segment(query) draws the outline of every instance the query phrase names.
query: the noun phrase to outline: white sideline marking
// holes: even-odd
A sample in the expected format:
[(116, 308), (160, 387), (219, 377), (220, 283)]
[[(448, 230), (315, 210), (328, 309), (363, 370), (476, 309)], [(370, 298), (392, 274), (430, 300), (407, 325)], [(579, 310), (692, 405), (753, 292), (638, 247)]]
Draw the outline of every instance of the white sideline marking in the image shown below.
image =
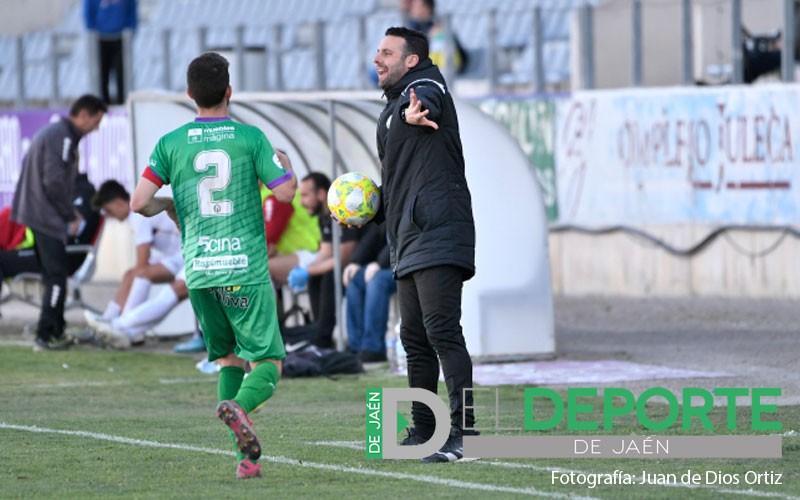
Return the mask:
[[(499, 486), (488, 484), (467, 482), (431, 476), (382, 471), (370, 469), (304, 461), (278, 456), (268, 456), (261, 459), (271, 462), (321, 470), (350, 473), (414, 481), (451, 487), (465, 489), (495, 492), (503, 492), (530, 495), (550, 498), (588, 500), (599, 500), (593, 497), (579, 496), (538, 490), (531, 488), (520, 488)], [(199, 447), (194, 446), (128, 438), (120, 436), (82, 431), (51, 429), (34, 426), (23, 426), (0, 422), (0, 429), (7, 429), (39, 433), (57, 434), (82, 437), (139, 446), (173, 449), (228, 456), (236, 456), (233, 451)]]
[(217, 377), (180, 377), (178, 378), (159, 378), (159, 383), (167, 385), (173, 384), (194, 383), (208, 383), (210, 382), (217, 383)]
[[(73, 388), (80, 387), (93, 387), (114, 386), (127, 385), (131, 383), (123, 380), (121, 381), (94, 381), (68, 382), (48, 384), (33, 384), (22, 386), (29, 389)], [(165, 385), (178, 384), (184, 384), (217, 382), (216, 378), (185, 377), (183, 378), (159, 378), (158, 382)]]
[[(753, 490), (752, 488), (746, 490), (742, 490), (722, 488), (717, 488), (713, 486), (684, 484), (682, 483), (668, 483), (664, 484), (644, 484), (644, 486), (683, 487), (694, 489), (704, 489), (723, 493), (759, 497), (784, 498), (790, 500), (800, 500), (800, 498), (786, 495), (781, 493), (776, 493)], [(490, 460), (481, 460), (475, 459), (473, 463), (484, 465), (496, 466), (508, 468), (531, 470), (541, 472), (551, 472), (555, 471), (565, 473), (590, 474), (591, 472), (555, 467), (540, 466), (515, 462), (506, 462)], [(359, 450), (365, 449), (362, 441), (319, 441), (308, 443), (315, 445), (341, 447)]]
[(45, 389), (54, 388), (62, 388), (85, 387), (117, 386), (122, 385), (126, 385), (130, 382), (124, 381), (97, 382), (89, 381), (84, 381), (82, 382), (68, 382), (49, 384), (33, 384), (26, 387), (31, 388)]
[(7, 340), (3, 339), (5, 340), (0, 340), (0, 346), (17, 347), (28, 347), (30, 348), (34, 345), (32, 341), (22, 340)]
[(306, 443), (308, 444), (322, 446), (340, 447), (347, 448), (355, 450), (360, 451), (365, 449), (363, 442), (359, 441), (318, 441)]

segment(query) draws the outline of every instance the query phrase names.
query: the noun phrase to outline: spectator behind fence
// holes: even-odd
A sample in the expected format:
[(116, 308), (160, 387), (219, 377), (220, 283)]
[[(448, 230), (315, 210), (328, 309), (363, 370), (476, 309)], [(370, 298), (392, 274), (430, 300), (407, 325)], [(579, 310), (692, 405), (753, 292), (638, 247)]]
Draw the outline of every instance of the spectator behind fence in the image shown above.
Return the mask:
[[(124, 104), (129, 89), (125, 88), (123, 41), (123, 34), (125, 30), (135, 31), (138, 23), (137, 0), (84, 0), (84, 17), (86, 28), (97, 35), (98, 42), (97, 49), (100, 93), (107, 104)], [(111, 100), (109, 86), (112, 73), (116, 84), (116, 95)]]
[[(145, 217), (130, 210), (130, 195), (122, 185), (114, 180), (108, 180), (102, 184), (92, 201), (93, 206), (119, 221), (128, 220), (133, 230), (136, 260), (134, 267), (127, 270), (113, 300), (109, 301), (103, 313), (98, 317), (90, 311), (84, 311), (88, 323), (99, 321), (109, 322), (125, 313), (133, 310), (147, 299), (152, 283), (171, 283), (184, 266), (179, 229), (166, 213), (161, 213), (153, 217)], [(135, 343), (144, 341), (143, 335), (136, 334), (131, 340)], [(178, 297), (170, 297), (169, 302), (177, 303)]]
[(36, 134), (24, 158), (12, 205), (12, 220), (29, 227), (34, 234), (36, 254), (42, 275), (43, 291), (34, 349), (66, 349), (70, 345), (64, 335), (64, 309), (67, 280), (69, 272), (66, 245), (68, 236), (79, 233), (83, 219), (73, 204), (76, 180), (78, 173), (78, 145), (82, 137), (97, 129), (107, 110), (106, 104), (99, 98), (92, 95), (83, 95), (71, 105), (68, 116), (50, 124)]
[(361, 362), (377, 362), (387, 360), (385, 338), (391, 297), (397, 289), (389, 263), (389, 252), (386, 236), (385, 224), (369, 224), (364, 228), (362, 236), (350, 262), (343, 271), (343, 282), (346, 287), (346, 319), (349, 349), (360, 356)]
[[(307, 284), (317, 336), (314, 343), (320, 347), (333, 347), (333, 331), (336, 324), (334, 271), (335, 267), (333, 244), (332, 221), (327, 203), (327, 194), (331, 181), (324, 173), (312, 172), (303, 178), (300, 187), (302, 204), (311, 215), (317, 216), (321, 235), (321, 243), (319, 251), (315, 259), (305, 266), (301, 264), (292, 269), (287, 279), (289, 286), (295, 290), (302, 290)], [(339, 251), (341, 266), (347, 266), (356, 247), (361, 231), (353, 228), (342, 228)]]
[[(452, 52), (452, 60), (455, 74), (462, 74), (468, 62), (468, 55), (461, 44), (452, 28), (447, 26), (435, 15), (435, 0), (404, 0), (404, 3), (408, 3), (407, 12), (407, 27), (422, 32), (429, 38), (429, 56), (434, 64), (442, 71), (447, 73), (450, 69), (447, 65), (447, 45), (450, 44)], [(401, 9), (406, 8), (401, 4)]]

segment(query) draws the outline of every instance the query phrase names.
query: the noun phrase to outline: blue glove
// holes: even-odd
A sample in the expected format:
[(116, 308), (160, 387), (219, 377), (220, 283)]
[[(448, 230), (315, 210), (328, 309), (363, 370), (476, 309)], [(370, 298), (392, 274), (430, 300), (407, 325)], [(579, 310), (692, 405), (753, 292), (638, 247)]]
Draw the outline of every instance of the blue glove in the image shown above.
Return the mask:
[(299, 266), (295, 266), (290, 272), (288, 276), (288, 283), (293, 291), (297, 292), (305, 288), (309, 278), (309, 274), (306, 268)]

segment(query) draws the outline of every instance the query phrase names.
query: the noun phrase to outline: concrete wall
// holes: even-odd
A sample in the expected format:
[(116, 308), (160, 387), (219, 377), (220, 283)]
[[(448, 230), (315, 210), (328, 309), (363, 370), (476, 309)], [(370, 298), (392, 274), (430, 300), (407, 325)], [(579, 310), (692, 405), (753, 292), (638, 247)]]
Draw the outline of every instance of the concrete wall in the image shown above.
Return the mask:
[[(570, 232), (549, 234), (552, 281), (554, 294), (579, 296), (593, 294), (631, 296), (709, 296), (771, 298), (800, 298), (800, 268), (797, 264), (797, 256), (800, 251), (800, 240), (788, 234), (775, 247), (782, 235), (777, 232), (753, 232), (733, 231), (719, 237), (703, 250), (691, 257), (674, 256), (648, 242), (628, 234), (589, 235)], [(678, 248), (688, 248), (703, 240), (711, 231), (713, 227), (696, 224), (677, 226), (649, 226), (642, 229)], [(759, 255), (774, 246), (774, 250), (765, 255)]]

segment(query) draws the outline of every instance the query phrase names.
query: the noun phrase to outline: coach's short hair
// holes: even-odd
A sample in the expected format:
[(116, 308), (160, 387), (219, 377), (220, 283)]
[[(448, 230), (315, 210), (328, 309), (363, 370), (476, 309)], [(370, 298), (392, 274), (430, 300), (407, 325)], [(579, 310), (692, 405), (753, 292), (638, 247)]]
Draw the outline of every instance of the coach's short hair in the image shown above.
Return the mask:
[(403, 27), (390, 27), (385, 31), (385, 36), (396, 36), (404, 39), (405, 43), (403, 57), (413, 54), (419, 55), (420, 62), (426, 60), (429, 56), (429, 45), (428, 40), (425, 34), (419, 31)]
[(206, 52), (193, 60), (189, 65), (187, 71), (187, 85), (190, 94), (198, 106), (202, 108), (211, 108), (220, 104), (223, 100), (230, 83), (229, 70), (229, 63), (224, 57), (217, 53), (211, 52)]

